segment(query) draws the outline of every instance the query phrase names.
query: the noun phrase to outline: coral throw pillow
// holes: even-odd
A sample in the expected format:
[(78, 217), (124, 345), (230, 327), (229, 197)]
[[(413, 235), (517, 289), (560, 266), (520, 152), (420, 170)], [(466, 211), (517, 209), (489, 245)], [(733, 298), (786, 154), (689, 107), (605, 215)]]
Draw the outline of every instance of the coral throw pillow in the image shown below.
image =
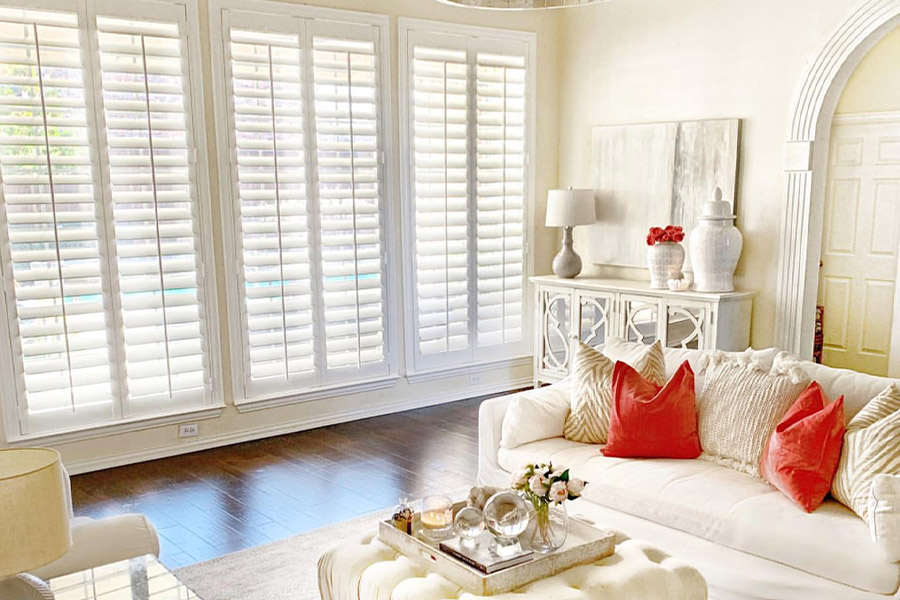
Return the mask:
[(812, 382), (796, 400), (776, 428), (769, 440), (761, 458), (760, 473), (764, 479), (808, 512), (812, 512), (820, 506), (831, 487), (833, 478), (840, 459), (844, 432), (844, 396), (829, 404), (827, 397), (818, 383)]
[(629, 458), (666, 458), (693, 459), (701, 455), (701, 448), (698, 434), (694, 378), (694, 373), (686, 360), (665, 385), (660, 386), (644, 378), (633, 368), (622, 362), (616, 363), (613, 374), (612, 387), (612, 406), (608, 441), (602, 451), (605, 456)]

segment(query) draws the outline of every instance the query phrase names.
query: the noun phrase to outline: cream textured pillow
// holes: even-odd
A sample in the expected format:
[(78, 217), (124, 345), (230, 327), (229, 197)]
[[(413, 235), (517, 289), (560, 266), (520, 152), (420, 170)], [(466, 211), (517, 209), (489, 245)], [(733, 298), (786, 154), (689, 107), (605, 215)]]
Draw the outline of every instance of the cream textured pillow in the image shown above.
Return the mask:
[(893, 383), (866, 404), (847, 426), (841, 458), (832, 486), (832, 495), (864, 519), (868, 516), (868, 499), (873, 480), (880, 474), (900, 474), (900, 390)]
[(727, 358), (724, 353), (717, 352), (710, 355), (703, 388), (698, 397), (698, 427), (703, 454), (701, 458), (759, 477), (759, 462), (765, 445), (783, 416), (807, 385), (808, 381), (795, 364), (781, 366), (768, 371), (753, 361), (750, 354)]
[[(582, 342), (578, 342), (578, 347), (574, 356), (571, 389), (571, 409), (565, 423), (564, 434), (566, 439), (579, 442), (606, 444), (610, 420), (610, 410), (612, 393), (611, 384), (615, 361)], [(665, 363), (661, 343), (658, 341), (648, 347), (632, 361), (626, 361), (646, 379), (660, 385), (665, 383)]]
[(900, 476), (882, 474), (876, 476), (873, 480), (870, 490), (868, 502), (868, 523), (872, 539), (879, 548), (884, 558), (889, 562), (900, 562)]

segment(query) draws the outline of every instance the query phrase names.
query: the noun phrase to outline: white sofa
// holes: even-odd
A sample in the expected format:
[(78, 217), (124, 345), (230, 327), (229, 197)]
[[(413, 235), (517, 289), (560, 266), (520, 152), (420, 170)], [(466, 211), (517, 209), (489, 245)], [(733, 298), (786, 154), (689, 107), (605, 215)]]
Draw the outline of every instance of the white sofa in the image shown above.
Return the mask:
[[(569, 510), (603, 526), (623, 531), (630, 537), (647, 540), (699, 569), (707, 580), (712, 599), (871, 600), (900, 599), (900, 564), (888, 562), (871, 540), (867, 524), (847, 508), (830, 498), (814, 513), (808, 514), (760, 479), (702, 460), (640, 460), (603, 457), (598, 446), (568, 441), (562, 437), (562, 428), (569, 405), (569, 385), (565, 382), (485, 401), (479, 409), (479, 485), (507, 486), (511, 472), (528, 462), (549, 460), (569, 467), (574, 475), (589, 481), (584, 498), (569, 504)], [(848, 421), (871, 398), (886, 387), (890, 380), (803, 362), (808, 375), (819, 382), (831, 398), (844, 393)], [(669, 376), (687, 358), (699, 373), (703, 356), (698, 351), (666, 350), (666, 363)], [(777, 350), (755, 352), (755, 361), (770, 367)], [(698, 391), (702, 385), (702, 376), (697, 376)]]
[(146, 516), (138, 514), (126, 514), (97, 519), (74, 516), (69, 478), (64, 472), (70, 518), (71, 535), (73, 543), (68, 553), (59, 559), (38, 569), (30, 571), (31, 574), (46, 580), (104, 565), (150, 554), (158, 556), (160, 550), (158, 534), (155, 528)]

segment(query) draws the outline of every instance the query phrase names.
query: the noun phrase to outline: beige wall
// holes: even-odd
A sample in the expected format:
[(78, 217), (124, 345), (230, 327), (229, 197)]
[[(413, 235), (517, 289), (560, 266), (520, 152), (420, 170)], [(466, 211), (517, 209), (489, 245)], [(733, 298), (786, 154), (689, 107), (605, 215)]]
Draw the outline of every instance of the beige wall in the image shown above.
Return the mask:
[[(751, 3), (732, 0), (615, 0), (605, 4), (564, 11), (560, 23), (560, 144), (559, 181), (561, 185), (590, 186), (590, 129), (596, 125), (735, 117), (743, 118), (743, 137), (739, 179), (737, 225), (744, 233), (744, 252), (737, 271), (737, 286), (758, 292), (754, 305), (752, 343), (758, 347), (773, 343), (777, 254), (783, 202), (783, 159), (790, 109), (806, 68), (857, 3), (844, 0), (759, 0)], [(583, 245), (586, 228), (576, 234), (576, 245)], [(637, 270), (630, 275), (646, 278), (646, 271)]]
[(845, 114), (900, 111), (900, 28), (897, 28), (882, 39), (865, 57), (853, 73), (842, 94), (836, 110), (837, 114)]
[[(227, 406), (220, 418), (201, 421), (199, 438), (178, 440), (176, 424), (57, 445), (67, 465), (77, 471), (172, 454), (235, 441), (321, 425), (339, 419), (355, 418), (368, 412), (388, 412), (412, 406), (464, 398), (530, 381), (531, 365), (481, 373), (471, 379), (468, 375), (414, 384), (401, 379), (395, 387), (241, 414), (232, 405), (229, 364), (226, 357), (224, 374)], [(396, 56), (397, 17), (408, 17), (535, 32), (537, 36), (537, 125), (536, 210), (542, 213), (547, 189), (556, 185), (558, 140), (557, 135), (557, 13), (550, 12), (510, 14), (488, 13), (441, 5), (431, 0), (317, 0), (300, 4), (382, 13), (391, 16), (392, 55)], [(209, 31), (207, 0), (200, 0), (201, 33), (204, 43), (204, 80), (214, 222), (216, 226), (215, 247), (219, 289), (224, 290), (225, 273), (221, 229), (221, 213), (215, 145), (211, 65), (208, 49)], [(394, 139), (394, 212), (399, 225), (400, 197), (398, 115), (397, 64), (391, 63)], [(554, 232), (537, 225), (532, 233), (536, 272), (547, 272), (556, 241)], [(222, 354), (227, 357), (229, 352), (224, 295), (219, 299)]]

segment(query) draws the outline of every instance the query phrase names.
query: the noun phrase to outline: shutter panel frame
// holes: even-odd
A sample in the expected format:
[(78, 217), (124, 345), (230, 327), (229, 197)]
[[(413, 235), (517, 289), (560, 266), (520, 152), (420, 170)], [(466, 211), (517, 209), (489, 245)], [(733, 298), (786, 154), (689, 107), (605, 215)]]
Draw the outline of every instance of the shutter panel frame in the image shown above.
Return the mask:
[[(249, 381), (247, 342), (232, 335), (232, 378), (236, 404), (247, 410), (330, 395), (335, 390), (373, 389), (397, 378), (396, 342), (394, 332), (397, 317), (387, 308), (394, 306), (395, 275), (390, 265), (385, 266), (384, 253), (394, 245), (390, 214), (391, 178), (385, 174), (390, 140), (383, 134), (390, 121), (390, 89), (381, 83), (390, 81), (389, 46), (389, 19), (383, 15), (253, 0), (246, 2), (235, 0), (211, 0), (210, 5), (210, 26), (213, 43), (214, 91), (222, 101), (216, 103), (216, 115), (220, 131), (230, 123), (231, 106), (225, 110), (225, 96), (231, 93), (230, 73), (224, 67), (230, 60), (227, 46), (229, 37), (228, 21), (241, 13), (243, 24), (262, 26), (269, 31), (283, 30), (290, 19), (303, 21), (303, 48), (311, 50), (304, 57), (304, 100), (307, 107), (315, 106), (315, 97), (312, 82), (314, 71), (312, 48), (315, 36), (352, 37), (362, 31), (373, 43), (376, 66), (376, 135), (379, 142), (376, 176), (383, 200), (380, 221), (382, 275), (380, 285), (384, 310), (382, 342), (384, 352), (382, 361), (350, 369), (327, 369), (324, 308), (318, 299), (313, 304), (317, 374), (303, 382)], [(315, 158), (305, 161), (307, 188), (310, 200), (309, 217), (314, 224), (332, 214), (326, 205), (320, 213), (320, 202), (331, 197), (322, 192), (320, 199), (319, 164), (335, 166), (335, 161), (318, 158), (318, 124), (314, 111), (308, 110), (304, 116), (306, 127), (304, 139), (306, 152)], [(241, 229), (238, 222), (223, 212), (229, 269), (239, 272), (242, 259), (240, 252)], [(229, 324), (236, 331), (242, 330), (244, 321), (242, 284), (234, 283), (227, 290)], [(310, 272), (317, 290), (322, 290), (320, 227), (309, 227), (312, 257)], [(233, 148), (219, 146), (222, 163), (231, 167), (220, 174), (224, 188), (235, 194)], [(343, 323), (331, 328), (339, 334), (346, 328)], [(243, 20), (244, 13), (253, 15), (254, 21)], [(313, 291), (311, 295), (318, 298), (325, 292)], [(341, 250), (332, 256), (340, 258), (345, 251)]]
[[(435, 373), (445, 369), (456, 371), (467, 366), (492, 362), (501, 363), (531, 355), (531, 320), (523, 318), (534, 302), (527, 290), (527, 278), (532, 272), (532, 258), (529, 252), (529, 240), (534, 220), (533, 194), (535, 169), (530, 164), (530, 155), (535, 144), (534, 97), (535, 35), (527, 33), (403, 18), (399, 21), (401, 142), (407, 149), (408, 158), (402, 166), (401, 176), (407, 196), (415, 199), (415, 117), (413, 99), (415, 78), (412, 72), (415, 48), (441, 46), (465, 51), (469, 69), (467, 105), (468, 109), (469, 163), (467, 175), (470, 241), (472, 245), (468, 253), (469, 275), (470, 348), (451, 352), (426, 354), (421, 351), (417, 330), (425, 317), (413, 290), (407, 289), (405, 296), (408, 309), (407, 362), (412, 375)], [(501, 243), (499, 276), (489, 274), (498, 270), (496, 266), (482, 266), (490, 252), (480, 253), (478, 248), (480, 232), (487, 236), (483, 243), (487, 249), (495, 233), (478, 222), (487, 215), (479, 213), (480, 190), (491, 190), (486, 181), (479, 181), (479, 122), (480, 116), (478, 79), (479, 55), (504, 54), (520, 57), (524, 68), (522, 119), (524, 153), (513, 162), (525, 172), (521, 175), (521, 201), (510, 201), (511, 210), (521, 215), (511, 221), (503, 216), (500, 228), (515, 232), (507, 248)], [(496, 311), (492, 304), (498, 285), (501, 291), (500, 329), (501, 343), (484, 344), (485, 333), (493, 333), (484, 323), (498, 318), (490, 316)], [(404, 208), (405, 251), (411, 256), (418, 255), (413, 211), (406, 201)], [(407, 265), (406, 281), (418, 282), (416, 269)], [(506, 203), (510, 194), (501, 193), (502, 202)], [(520, 334), (513, 334), (517, 324)]]
[[(79, 439), (83, 435), (95, 435), (95, 431), (128, 429), (136, 422), (151, 420), (171, 420), (173, 416), (193, 412), (214, 410), (223, 404), (220, 387), (214, 383), (206, 388), (202, 401), (185, 404), (144, 406), (141, 410), (134, 411), (122, 391), (125, 385), (125, 359), (120, 350), (121, 319), (118, 298), (119, 279), (115, 268), (117, 260), (115, 235), (107, 201), (109, 180), (103, 109), (100, 90), (99, 57), (96, 42), (96, 14), (131, 18), (139, 11), (143, 17), (157, 20), (162, 12), (179, 18), (186, 64), (191, 62), (190, 72), (199, 72), (199, 23), (193, 2), (138, 0), (126, 4), (104, 0), (75, 0), (64, 2), (49, 0), (29, 0), (25, 8), (35, 10), (68, 10), (78, 15), (78, 32), (87, 126), (85, 141), (90, 150), (80, 160), (58, 164), (82, 165), (90, 170), (102, 264), (99, 293), (109, 317), (106, 323), (106, 342), (110, 355), (106, 365), (112, 373), (112, 388), (108, 395), (112, 411), (81, 410), (62, 419), (41, 415), (28, 415), (25, 411), (25, 390), (18, 385), (22, 378), (18, 367), (14, 394), (4, 398), (17, 398), (15, 403), (3, 402), (8, 440), (43, 439)], [(203, 255), (212, 258), (211, 249), (208, 188), (201, 175), (192, 186), (203, 216), (192, 236), (199, 237)], [(194, 136), (203, 131), (202, 89), (191, 82), (192, 106), (185, 108), (190, 116), (185, 128)], [(205, 297), (209, 325), (214, 332), (216, 319), (215, 296), (207, 285), (197, 291)], [(191, 350), (200, 354), (209, 365), (209, 373), (217, 373), (219, 368), (214, 344)], [(192, 171), (205, 166), (205, 141), (199, 148), (193, 148), (186, 160), (194, 163)], [(16, 314), (7, 309), (7, 335), (13, 345), (18, 325)], [(15, 363), (18, 352), (3, 343), (0, 358)], [(8, 273), (8, 246), (3, 242), (4, 278)], [(9, 404), (16, 404), (17, 419), (10, 419)], [(214, 270), (210, 259), (208, 267), (210, 284), (214, 281)], [(10, 294), (3, 290), (7, 307), (10, 302)], [(5, 233), (9, 224), (4, 218), (2, 224)], [(0, 13), (12, 4), (4, 2)], [(210, 375), (213, 381), (219, 381), (218, 375)], [(69, 239), (68, 230), (59, 229)], [(71, 106), (67, 101), (59, 106)]]

